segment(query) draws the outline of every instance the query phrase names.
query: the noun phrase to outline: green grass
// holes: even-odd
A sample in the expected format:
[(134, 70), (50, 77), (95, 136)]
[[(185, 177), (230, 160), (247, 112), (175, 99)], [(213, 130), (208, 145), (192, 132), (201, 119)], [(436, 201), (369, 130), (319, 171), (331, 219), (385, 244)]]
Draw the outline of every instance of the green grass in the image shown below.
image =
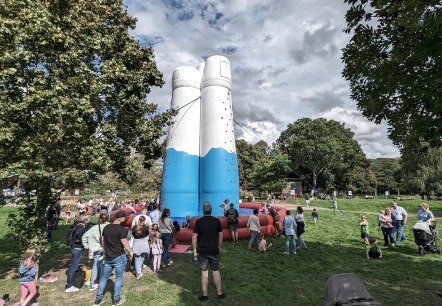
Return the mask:
[[(247, 241), (242, 241), (237, 246), (225, 241), (222, 249), (221, 270), (224, 291), (227, 296), (223, 305), (282, 305), (286, 300), (288, 305), (324, 305), (325, 283), (329, 277), (338, 273), (356, 273), (363, 279), (366, 286), (375, 299), (385, 305), (440, 305), (442, 301), (434, 292), (442, 289), (442, 280), (440, 276), (442, 265), (442, 256), (437, 254), (418, 255), (411, 228), (419, 201), (400, 202), (410, 213), (410, 222), (406, 227), (406, 235), (409, 240), (392, 250), (383, 250), (385, 256), (380, 260), (366, 260), (365, 254), (359, 231), (359, 217), (361, 213), (367, 213), (371, 231), (370, 235), (378, 238), (382, 245), (382, 235), (377, 226), (376, 214), (380, 208), (386, 208), (391, 201), (385, 200), (339, 200), (339, 207), (345, 214), (328, 210), (319, 210), (319, 224), (312, 224), (309, 211), (304, 212), (307, 222), (305, 237), (308, 249), (299, 251), (297, 255), (283, 255), (283, 238), (276, 239), (268, 238), (274, 245), (266, 254), (247, 250)], [(173, 254), (174, 265), (165, 269), (163, 273), (158, 277), (148, 273), (140, 280), (136, 281), (131, 273), (126, 273), (122, 292), (127, 298), (127, 305), (198, 305), (197, 297), (200, 293), (200, 269), (191, 254)], [(82, 290), (78, 293), (68, 294), (63, 291), (70, 254), (68, 248), (63, 245), (66, 228), (62, 226), (55, 234), (55, 241), (49, 253), (44, 256), (41, 262), (42, 273), (59, 275), (60, 281), (53, 283), (41, 283), (39, 288), (41, 305), (92, 305), (96, 291)], [(0, 272), (0, 294), (9, 293), (15, 301), (19, 294), (19, 286), (17, 280), (11, 278), (18, 264), (18, 249), (14, 242), (3, 244), (8, 238), (9, 229), (5, 227), (5, 217), (13, 208), (1, 208), (0, 213)], [(442, 203), (433, 201), (429, 206), (436, 216), (442, 216)], [(214, 298), (216, 294), (211, 278), (209, 294), (212, 299), (209, 305), (218, 305)], [(312, 202), (312, 207), (329, 207), (329, 203), (325, 201)], [(111, 295), (108, 291), (105, 295), (106, 305), (110, 305)]]

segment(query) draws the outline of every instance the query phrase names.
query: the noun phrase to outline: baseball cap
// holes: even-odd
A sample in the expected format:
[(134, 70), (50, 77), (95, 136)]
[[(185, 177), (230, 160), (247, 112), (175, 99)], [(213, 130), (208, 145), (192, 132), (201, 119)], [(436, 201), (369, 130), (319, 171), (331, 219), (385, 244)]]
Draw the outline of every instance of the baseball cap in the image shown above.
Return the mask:
[(118, 211), (115, 215), (116, 220), (118, 218), (124, 218), (122, 217), (126, 218), (127, 216), (126, 212), (122, 210)]

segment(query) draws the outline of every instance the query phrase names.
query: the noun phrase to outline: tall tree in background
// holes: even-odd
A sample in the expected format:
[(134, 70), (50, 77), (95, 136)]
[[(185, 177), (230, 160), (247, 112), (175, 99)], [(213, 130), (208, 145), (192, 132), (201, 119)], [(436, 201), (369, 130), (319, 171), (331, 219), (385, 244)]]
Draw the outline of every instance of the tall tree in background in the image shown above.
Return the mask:
[(120, 0), (91, 1), (87, 0), (68, 1), (64, 0), (5, 1), (0, 9), (0, 179), (16, 172), (28, 190), (37, 189), (36, 204), (29, 198), (26, 207), (19, 215), (11, 216), (10, 223), (25, 244), (40, 242), (45, 230), (45, 207), (54, 200), (51, 190), (57, 177), (63, 176), (67, 172), (82, 174), (87, 178), (110, 170), (123, 176), (131, 153), (140, 153), (145, 157), (144, 164), (148, 167), (162, 152), (163, 148), (157, 141), (170, 117), (168, 113), (158, 115), (156, 104), (145, 102), (151, 86), (163, 86), (162, 74), (157, 70), (152, 49), (141, 46), (128, 32), (135, 27), (136, 20), (127, 14)]
[[(333, 187), (348, 188), (351, 181), (357, 184), (349, 175), (356, 168), (360, 169), (363, 174), (368, 167), (368, 163), (357, 141), (353, 139), (354, 133), (343, 124), (333, 120), (301, 118), (295, 122), (288, 125), (287, 129), (282, 132), (276, 143), (279, 150), (287, 155), (294, 169), (308, 178), (310, 178), (309, 182), (316, 190), (316, 187), (327, 188)], [(318, 185), (318, 178), (325, 178), (325, 180), (334, 178), (334, 182), (322, 182)], [(347, 183), (342, 186), (342, 183), (347, 174)], [(359, 186), (354, 186), (354, 188), (359, 188)]]
[(240, 140), (236, 140), (236, 144), (238, 160), (238, 167), (239, 171), (240, 185), (241, 189), (246, 190), (250, 190), (253, 185), (253, 173), (255, 164), (259, 163), (267, 158), (268, 144), (264, 141), (260, 141), (255, 144), (251, 144), (246, 141), (242, 139), (238, 139)]
[(389, 191), (391, 193), (396, 192), (400, 193), (401, 183), (402, 182), (401, 167), (398, 158), (379, 158), (377, 159), (370, 160), (371, 168), (376, 178), (376, 192), (385, 193), (385, 191)]
[(344, 31), (353, 35), (343, 52), (344, 69), (343, 76), (350, 82), (352, 99), (356, 101), (364, 116), (377, 123), (386, 120), (390, 126), (389, 137), (402, 148), (406, 143), (426, 141), (432, 147), (442, 146), (442, 4), (440, 0), (413, 1), (405, 0), (396, 1), (390, 0), (383, 1), (367, 0), (344, 0), (351, 6), (346, 15), (347, 27)]
[(411, 192), (419, 193), (428, 197), (432, 196), (435, 193), (442, 193), (442, 148), (428, 148), (427, 144), (422, 144), (423, 150), (418, 151), (410, 150), (406, 147), (403, 151), (400, 162), (401, 164), (405, 183)]

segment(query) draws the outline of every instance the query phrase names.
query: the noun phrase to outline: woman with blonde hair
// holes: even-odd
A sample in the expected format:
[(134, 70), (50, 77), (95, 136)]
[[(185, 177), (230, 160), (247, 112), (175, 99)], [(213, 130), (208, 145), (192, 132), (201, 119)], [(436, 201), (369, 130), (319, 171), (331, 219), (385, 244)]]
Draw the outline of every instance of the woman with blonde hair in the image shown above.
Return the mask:
[(430, 225), (431, 223), (431, 222), (435, 220), (435, 218), (432, 212), (430, 211), (429, 206), (428, 204), (424, 203), (423, 202), (420, 206), (421, 209), (418, 211), (417, 216), (419, 220), (423, 222), (428, 222)]
[(393, 230), (394, 226), (393, 225), (392, 219), (391, 208), (386, 208), (382, 220), (380, 218), (380, 223), (381, 229), (383, 233), (384, 239), (384, 247), (395, 247), (394, 241)]

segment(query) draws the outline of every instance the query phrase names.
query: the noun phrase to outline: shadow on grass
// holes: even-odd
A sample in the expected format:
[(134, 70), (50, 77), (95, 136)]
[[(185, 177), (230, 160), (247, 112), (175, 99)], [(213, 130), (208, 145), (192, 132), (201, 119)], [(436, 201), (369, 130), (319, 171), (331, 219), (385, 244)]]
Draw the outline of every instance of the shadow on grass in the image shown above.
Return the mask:
[[(226, 297), (224, 304), (233, 305), (269, 305), (286, 303), (292, 305), (324, 305), (325, 285), (329, 277), (342, 273), (354, 273), (360, 276), (374, 299), (385, 305), (419, 305), (425, 296), (425, 305), (438, 305), (442, 300), (435, 292), (442, 289), (439, 273), (442, 263), (440, 255), (432, 254), (422, 257), (417, 254), (417, 248), (412, 240), (393, 249), (383, 249), (384, 258), (368, 260), (365, 256), (365, 248), (359, 238), (337, 236), (327, 243), (310, 242), (306, 236), (308, 249), (299, 250), (296, 254), (284, 255), (284, 238), (268, 239), (274, 246), (266, 253), (246, 250), (247, 242), (242, 240), (239, 245), (231, 245), (228, 241), (224, 244), (221, 257), (221, 271), (223, 287)], [(199, 305), (197, 298), (201, 293), (201, 274), (198, 263), (194, 261), (192, 254), (175, 254), (173, 268), (169, 268), (160, 276), (161, 280), (182, 287), (179, 300), (182, 305)], [(215, 286), (210, 272), (209, 291), (209, 305), (217, 305)]]

